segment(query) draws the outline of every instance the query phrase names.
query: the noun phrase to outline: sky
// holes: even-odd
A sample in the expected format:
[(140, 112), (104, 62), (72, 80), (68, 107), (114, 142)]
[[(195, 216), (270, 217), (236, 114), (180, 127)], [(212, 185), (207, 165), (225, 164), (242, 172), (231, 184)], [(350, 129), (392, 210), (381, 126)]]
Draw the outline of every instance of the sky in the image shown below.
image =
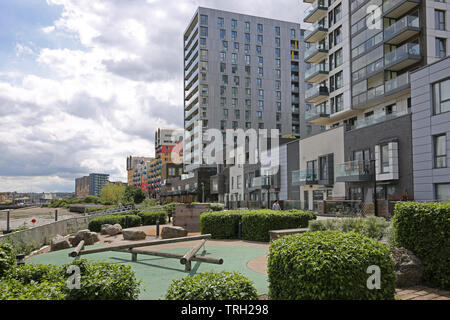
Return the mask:
[(154, 133), (159, 127), (170, 128), (183, 127), (183, 33), (198, 6), (206, 7), (300, 23), (305, 7), (301, 0), (208, 0), (201, 1), (188, 0), (0, 0), (0, 191), (35, 192), (74, 192), (75, 178), (94, 173), (108, 173), (111, 181), (126, 181), (126, 156), (154, 156)]

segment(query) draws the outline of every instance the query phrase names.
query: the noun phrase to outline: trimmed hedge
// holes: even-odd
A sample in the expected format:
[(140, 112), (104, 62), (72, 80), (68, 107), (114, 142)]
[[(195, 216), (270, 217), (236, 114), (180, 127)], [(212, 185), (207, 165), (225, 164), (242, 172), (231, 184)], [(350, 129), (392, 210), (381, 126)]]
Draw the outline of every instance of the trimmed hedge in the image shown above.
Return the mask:
[[(29, 264), (11, 269), (0, 281), (0, 300), (136, 300), (139, 296), (141, 281), (136, 281), (134, 273), (129, 266), (100, 262), (91, 262), (81, 259), (61, 267), (50, 265), (37, 265)], [(66, 271), (72, 264), (80, 267), (81, 283), (80, 289), (69, 289), (67, 285), (70, 276)]]
[(206, 212), (201, 214), (200, 221), (201, 234), (211, 234), (214, 239), (238, 239), (238, 229), (239, 221), (242, 221), (242, 239), (246, 240), (266, 242), (270, 241), (269, 232), (271, 230), (294, 228), (304, 228), (308, 226), (309, 220), (316, 219), (316, 215), (312, 212), (295, 210), (287, 211), (261, 210), (240, 211), (235, 211)]
[[(395, 293), (395, 276), (393, 268), (394, 262), (387, 247), (376, 240), (368, 238), (356, 233), (338, 233), (331, 231), (321, 231), (317, 232), (310, 232), (283, 237), (275, 241), (270, 245), (268, 261), (269, 295), (272, 300), (377, 300), (394, 299)], [(368, 280), (373, 273), (367, 273), (369, 266), (379, 266), (381, 273), (381, 289), (370, 290), (367, 286)]]
[(0, 243), (0, 278), (13, 267), (16, 263), (16, 254), (14, 249), (10, 244), (6, 243)]
[(185, 278), (173, 281), (165, 296), (165, 300), (258, 300), (257, 291), (251, 281), (240, 273), (236, 272), (231, 273), (223, 271), (221, 272), (212, 272), (199, 273), (194, 276), (189, 276)]
[(139, 212), (138, 215), (141, 219), (142, 221), (142, 225), (147, 226), (152, 225), (156, 225), (156, 221), (159, 220), (159, 224), (165, 224), (167, 221), (167, 215), (166, 211), (149, 211), (145, 212)]
[(394, 232), (394, 241), (397, 247), (403, 247), (410, 250), (422, 260), (424, 267), (423, 281), (427, 284), (434, 287), (450, 288), (450, 203), (436, 203), (398, 202), (395, 207), (393, 220)]
[[(101, 226), (105, 224), (109, 224), (113, 225), (116, 224), (120, 224), (124, 228), (129, 227), (127, 228), (137, 227), (142, 225), (142, 220), (140, 216), (134, 215), (106, 215), (101, 217), (95, 218), (90, 221), (88, 225), (89, 230), (95, 232), (101, 232)], [(126, 220), (128, 216), (128, 227), (126, 224)]]

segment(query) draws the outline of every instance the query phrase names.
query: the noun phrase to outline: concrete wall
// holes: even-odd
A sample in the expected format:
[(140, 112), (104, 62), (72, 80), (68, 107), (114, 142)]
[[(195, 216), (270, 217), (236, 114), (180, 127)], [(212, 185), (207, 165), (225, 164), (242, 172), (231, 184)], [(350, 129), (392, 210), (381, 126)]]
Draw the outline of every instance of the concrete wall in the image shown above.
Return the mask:
[(447, 164), (450, 164), (450, 112), (434, 115), (433, 107), (432, 88), (432, 84), (448, 78), (450, 75), (450, 57), (418, 70), (411, 74), (412, 98), (412, 134), (413, 156), (414, 190), (415, 200), (436, 200), (434, 185), (438, 183), (450, 183), (450, 167), (437, 169), (434, 168), (434, 155), (433, 136), (436, 135), (446, 133), (447, 137)]

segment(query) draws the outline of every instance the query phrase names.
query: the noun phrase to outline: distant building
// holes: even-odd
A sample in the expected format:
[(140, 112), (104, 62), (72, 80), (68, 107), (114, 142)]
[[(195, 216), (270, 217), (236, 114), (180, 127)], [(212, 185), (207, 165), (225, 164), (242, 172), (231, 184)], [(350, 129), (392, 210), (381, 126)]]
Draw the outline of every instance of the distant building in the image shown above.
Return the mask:
[(88, 176), (77, 178), (75, 182), (75, 193), (77, 198), (85, 197), (89, 195), (96, 196), (100, 196), (100, 191), (109, 181), (109, 174), (101, 174), (93, 173)]

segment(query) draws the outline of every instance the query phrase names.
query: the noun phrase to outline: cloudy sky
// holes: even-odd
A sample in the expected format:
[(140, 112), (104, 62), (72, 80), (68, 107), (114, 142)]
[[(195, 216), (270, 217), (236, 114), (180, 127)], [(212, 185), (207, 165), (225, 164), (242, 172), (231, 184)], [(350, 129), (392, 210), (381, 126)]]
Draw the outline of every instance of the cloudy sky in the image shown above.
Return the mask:
[(0, 0), (0, 191), (37, 192), (74, 191), (74, 179), (92, 172), (109, 173), (112, 180), (126, 181), (126, 156), (131, 155), (154, 156), (154, 132), (159, 127), (183, 127), (182, 34), (198, 6), (202, 6), (296, 22), (303, 18), (303, 7), (300, 0), (207, 0), (203, 1), (187, 0)]

